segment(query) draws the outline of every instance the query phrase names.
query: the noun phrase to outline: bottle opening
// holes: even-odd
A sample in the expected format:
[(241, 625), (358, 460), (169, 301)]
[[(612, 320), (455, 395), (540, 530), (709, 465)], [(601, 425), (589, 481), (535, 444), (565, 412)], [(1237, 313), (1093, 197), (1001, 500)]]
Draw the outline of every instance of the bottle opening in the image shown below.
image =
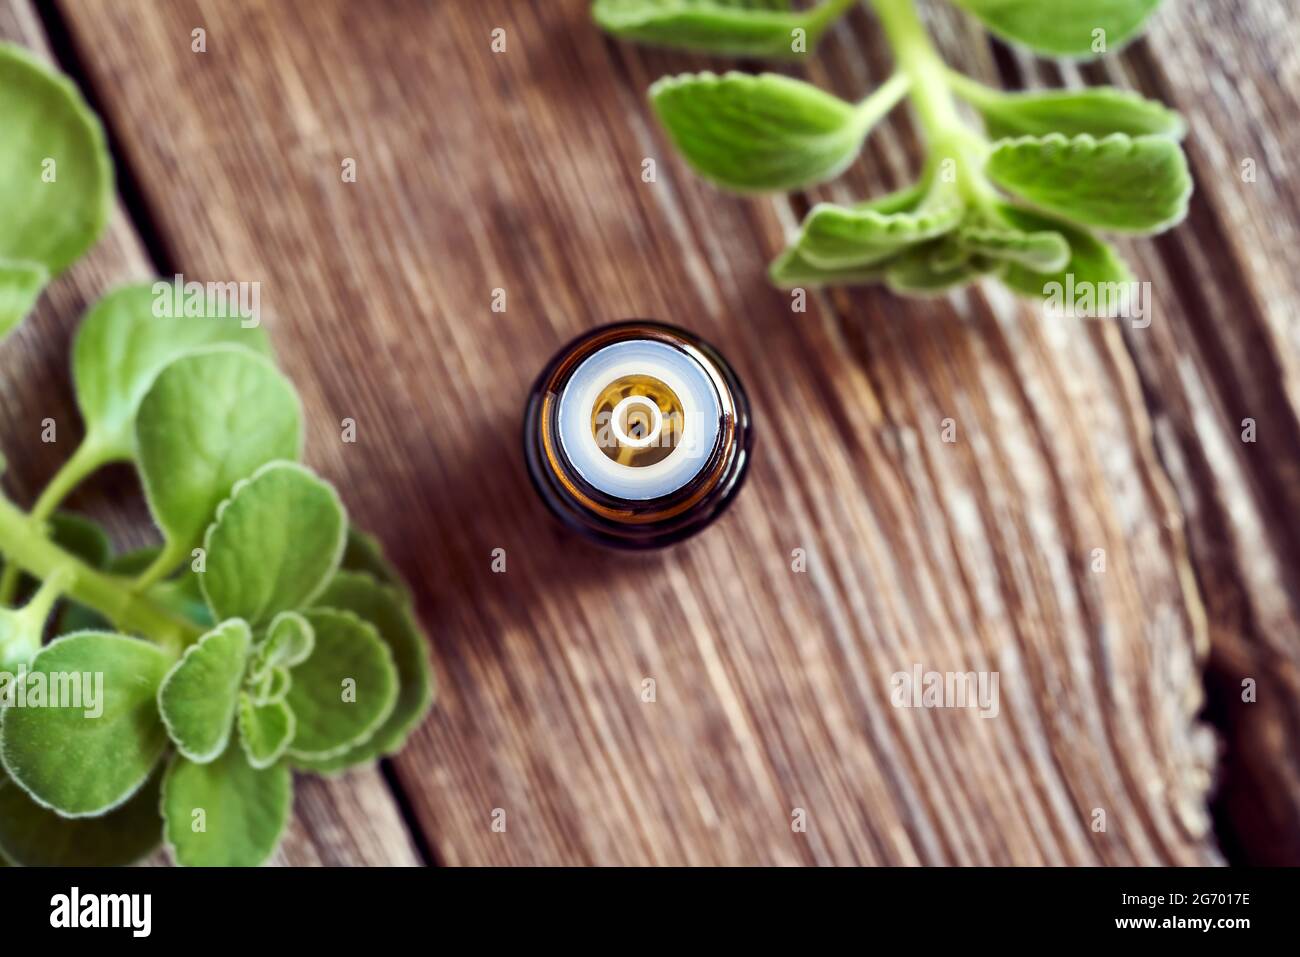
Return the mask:
[(592, 435), (601, 451), (612, 461), (630, 468), (645, 468), (667, 458), (679, 445), (684, 423), (684, 408), (681, 400), (667, 384), (650, 375), (636, 374), (619, 377), (604, 388), (594, 402), (591, 420)]

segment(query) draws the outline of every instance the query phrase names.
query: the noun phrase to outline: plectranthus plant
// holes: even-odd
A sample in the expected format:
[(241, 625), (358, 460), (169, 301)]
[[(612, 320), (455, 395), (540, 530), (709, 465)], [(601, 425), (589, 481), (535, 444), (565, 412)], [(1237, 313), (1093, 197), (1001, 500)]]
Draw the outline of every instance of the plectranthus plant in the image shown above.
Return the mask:
[[(1050, 298), (1064, 289), (1104, 289), (1133, 281), (1127, 265), (1098, 232), (1152, 234), (1184, 218), (1192, 185), (1180, 143), (1186, 127), (1176, 112), (1133, 93), (1110, 87), (1011, 93), (987, 86), (948, 67), (939, 56), (910, 0), (870, 0), (895, 56), (893, 75), (859, 102), (848, 102), (809, 83), (779, 74), (695, 73), (663, 78), (652, 86), (649, 99), (675, 147), (698, 174), (730, 192), (753, 193), (799, 190), (832, 179), (854, 163), (870, 130), (900, 102), (910, 99), (928, 154), (913, 185), (851, 205), (817, 202), (769, 273), (779, 287), (883, 283), (900, 294), (935, 294), (990, 275), (1020, 294)], [(595, 0), (592, 16), (607, 32), (633, 41), (732, 56), (797, 59), (809, 56), (827, 29), (856, 3), (828, 0), (800, 9), (787, 0)], [(1138, 32), (1161, 0), (952, 0), (1003, 39), (1045, 55), (1088, 58), (1121, 46)], [(968, 123), (957, 102), (968, 103), (981, 122)]]
[[(185, 865), (257, 865), (273, 855), (291, 813), (294, 772), (332, 774), (397, 752), (434, 699), (431, 670), (409, 592), (374, 540), (351, 526), (336, 489), (302, 464), (303, 414), (297, 392), (275, 365), (263, 327), (214, 300), (168, 281), (117, 288), (90, 309), (75, 334), (70, 368), (85, 435), (28, 512), (0, 492), (0, 864), (94, 865), (134, 863), (164, 844)], [(30, 55), (0, 45), (0, 197), (20, 214), (0, 221), (0, 331), (23, 318), (49, 279), (94, 243), (111, 201), (111, 164), (96, 120), (72, 86)], [(65, 497), (105, 464), (133, 464), (158, 533), (158, 545), (116, 555), (106, 533), (90, 519), (60, 509)]]

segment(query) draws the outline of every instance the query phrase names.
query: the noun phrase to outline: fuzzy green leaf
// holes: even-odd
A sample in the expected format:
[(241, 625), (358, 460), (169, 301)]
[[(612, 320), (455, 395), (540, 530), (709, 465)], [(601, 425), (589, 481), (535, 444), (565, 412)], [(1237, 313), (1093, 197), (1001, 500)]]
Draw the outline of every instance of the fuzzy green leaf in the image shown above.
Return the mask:
[(965, 254), (956, 243), (946, 237), (911, 248), (893, 260), (886, 271), (886, 283), (895, 292), (916, 296), (938, 295), (977, 279), (990, 268), (988, 263)]
[(367, 573), (382, 584), (387, 584), (399, 589), (409, 599), (409, 593), (405, 581), (384, 552), (383, 546), (375, 537), (359, 529), (354, 525), (349, 525), (347, 542), (340, 566), (341, 570)]
[(114, 197), (112, 167), (101, 125), (73, 84), (64, 76), (27, 51), (12, 44), (0, 43), (0, 206), (0, 259), (12, 264), (36, 264), (56, 276), (91, 247), (107, 224)]
[(137, 575), (152, 564), (157, 558), (160, 548), (157, 544), (138, 548), (113, 557), (106, 568), (113, 574), (124, 577)]
[(257, 704), (247, 692), (240, 694), (239, 713), (240, 740), (247, 760), (255, 769), (262, 770), (274, 765), (284, 754), (295, 734), (296, 722), (294, 714), (283, 700)]
[(207, 763), (223, 753), (229, 740), (252, 640), (250, 629), (243, 620), (233, 619), (224, 622), (188, 648), (164, 679), (158, 694), (158, 706), (169, 735), (182, 755), (197, 763)]
[[(812, 287), (827, 285), (854, 285), (874, 283), (884, 278), (886, 264), (891, 257), (883, 257), (868, 265), (828, 268), (812, 262), (804, 255), (803, 246), (806, 231), (801, 227), (799, 238), (770, 266), (769, 275), (774, 284), (781, 288)], [(925, 199), (930, 187), (926, 182), (917, 182), (907, 187), (855, 205), (851, 209), (855, 211), (870, 211), (882, 217), (908, 213), (916, 210)]]
[(299, 724), (288, 755), (294, 759), (320, 761), (339, 756), (369, 739), (393, 711), (398, 695), (398, 675), (392, 654), (374, 626), (349, 612), (316, 608), (304, 614), (315, 632), (315, 646), (310, 658), (292, 671), (293, 683), (286, 700)]
[(1037, 273), (1051, 273), (1063, 269), (1070, 259), (1070, 245), (1059, 232), (1049, 230), (1032, 232), (1024, 232), (1003, 226), (963, 226), (956, 234), (957, 241), (966, 252), (996, 260), (1016, 264)]
[(285, 700), (292, 685), (292, 678), (288, 667), (274, 666), (265, 669), (259, 674), (252, 675), (247, 683), (253, 703), (260, 706)]
[(49, 272), (42, 264), (31, 261), (0, 259), (0, 341), (21, 322), (34, 306), (49, 278)]
[(309, 657), (314, 646), (314, 634), (308, 621), (296, 612), (282, 612), (276, 616), (268, 627), (265, 638), (258, 644), (252, 666), (252, 675), (259, 676), (274, 668), (289, 668), (300, 664)]
[(875, 111), (858, 111), (854, 106), (805, 82), (774, 74), (750, 75), (731, 71), (721, 76), (709, 72), (661, 78), (650, 90), (651, 103), (674, 144), (699, 175), (723, 187), (740, 192), (757, 192), (795, 189), (833, 178), (845, 169), (858, 154), (865, 135), (877, 117)]
[(89, 867), (130, 865), (148, 856), (162, 841), (162, 822), (159, 811), (161, 771), (155, 771), (146, 784), (121, 806), (101, 817), (68, 819), (38, 805), (0, 768), (0, 857), (25, 866)]
[(98, 631), (111, 630), (112, 624), (108, 619), (88, 607), (74, 601), (66, 601), (56, 618), (54, 631), (58, 634), (69, 634), (80, 631)]
[(47, 520), (49, 539), (96, 570), (107, 568), (112, 558), (112, 544), (105, 529), (93, 520), (72, 512), (58, 511)]
[(165, 748), (168, 739), (155, 703), (158, 687), (173, 661), (163, 650), (147, 642), (112, 633), (84, 632), (57, 639), (42, 650), (31, 663), (28, 686), (38, 674), (47, 686), (53, 680), (66, 685), (73, 675), (103, 675), (101, 694), (82, 695), (79, 707), (26, 707), (6, 709), (0, 727), (0, 758), (8, 772), (37, 802), (70, 818), (103, 814), (123, 803), (143, 785)]
[(345, 547), (347, 524), (343, 507), (333, 487), (300, 465), (283, 462), (269, 464), (236, 485), (230, 499), (222, 504), (204, 540), (208, 566), (200, 584), (217, 618), (242, 617), (257, 628), (281, 612), (306, 606), (335, 573)]
[[(1179, 139), (1185, 134), (1186, 126), (1181, 116), (1163, 105), (1132, 92), (1110, 87), (1099, 87), (1077, 90), (1055, 90), (1014, 93), (1005, 93), (985, 87), (972, 87), (970, 99), (982, 116), (989, 137), (994, 140), (1026, 136), (1044, 136), (1055, 132), (1070, 137), (1082, 134), (1103, 137), (1113, 133), (1123, 133), (1131, 136), (1156, 135)], [(958, 89), (964, 95), (968, 92), (964, 85)]]
[(69, 601), (65, 603), (55, 621), (55, 631), (59, 634), (69, 634), (79, 631), (94, 631), (111, 630), (112, 624), (103, 616), (89, 608), (79, 603)]
[(292, 776), (283, 764), (262, 770), (251, 767), (242, 748), (232, 745), (216, 760), (207, 764), (196, 764), (178, 756), (168, 769), (163, 785), (162, 804), (166, 840), (177, 863), (184, 866), (259, 866), (271, 856), (288, 821), (292, 800)]
[(1086, 134), (1068, 138), (1058, 133), (1039, 138), (1027, 137), (996, 143), (985, 167), (990, 180), (1041, 209), (1079, 224), (1125, 232), (1157, 232), (1177, 223), (1185, 216), (1192, 186), (1185, 158), (1177, 142), (1162, 136), (1131, 137), (1116, 133), (1099, 140)]
[(829, 0), (812, 9), (793, 11), (789, 0), (596, 0), (592, 9), (593, 18), (602, 29), (619, 37), (641, 43), (734, 56), (773, 58), (801, 57), (813, 49), (825, 31), (851, 5), (841, 0)]
[(88, 311), (77, 333), (72, 352), (72, 372), (78, 403), (86, 425), (87, 443), (97, 451), (103, 461), (126, 460), (133, 456), (135, 418), (141, 403), (160, 371), (180, 356), (201, 348), (222, 343), (238, 344), (258, 353), (269, 354), (269, 345), (261, 326), (245, 328), (239, 316), (222, 316), (222, 310), (205, 298), (195, 300), (189, 315), (171, 315), (174, 283), (162, 281), (120, 287), (107, 295)]
[(867, 266), (892, 258), (910, 247), (936, 238), (953, 230), (962, 220), (964, 209), (960, 201), (944, 199), (928, 206), (924, 204), (913, 210), (882, 213), (868, 204), (847, 208), (828, 203), (818, 203), (806, 216), (796, 245), (803, 259), (814, 266), (830, 270)]
[(408, 735), (424, 718), (434, 699), (434, 684), (428, 657), (427, 641), (415, 620), (413, 610), (403, 593), (365, 574), (341, 571), (317, 600), (320, 606), (351, 612), (375, 626), (380, 637), (389, 648), (398, 673), (398, 697), (391, 714), (366, 742), (338, 756), (317, 762), (299, 758), (298, 764), (323, 773), (336, 771), (399, 751)]
[(1078, 288), (1089, 286), (1095, 289), (1133, 282), (1133, 275), (1114, 249), (1092, 235), (1086, 230), (1032, 211), (1006, 205), (1001, 210), (1001, 216), (1018, 229), (1029, 231), (1049, 230), (1062, 234), (1071, 250), (1070, 260), (1057, 273), (1045, 274), (1015, 265), (1008, 266), (1001, 275), (1002, 281), (1012, 289), (1030, 296), (1045, 297), (1055, 289), (1063, 289), (1068, 285)]
[[(140, 404), (136, 425), (138, 461), (148, 503), (168, 542), (155, 567), (169, 571), (199, 543), (219, 504), (230, 495), (235, 484), (272, 460), (297, 459), (301, 446), (301, 408), (293, 387), (266, 358), (237, 346), (215, 346), (177, 358), (160, 372)], [(236, 613), (217, 617), (247, 617)]]
[(870, 284), (882, 281), (887, 270), (888, 261), (866, 266), (829, 270), (813, 265), (805, 260), (796, 247), (789, 247), (769, 267), (769, 278), (778, 288), (791, 289), (798, 287), (814, 288), (824, 286), (848, 286)]
[(1074, 57), (1091, 57), (1115, 51), (1138, 32), (1162, 0), (954, 0), (957, 4), (975, 15), (995, 34), (1044, 54)]

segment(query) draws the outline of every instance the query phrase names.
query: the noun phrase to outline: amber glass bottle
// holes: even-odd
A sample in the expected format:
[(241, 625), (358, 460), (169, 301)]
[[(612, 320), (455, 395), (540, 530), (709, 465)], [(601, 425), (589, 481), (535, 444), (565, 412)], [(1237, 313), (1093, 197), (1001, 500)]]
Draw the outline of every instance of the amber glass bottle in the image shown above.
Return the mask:
[(727, 506), (741, 487), (752, 444), (749, 403), (736, 374), (713, 347), (682, 329), (649, 320), (633, 320), (600, 327), (576, 339), (558, 353), (541, 373), (528, 399), (524, 423), (524, 446), (529, 472), (542, 499), (565, 524), (596, 541), (624, 548), (654, 548), (688, 537), (711, 523)]

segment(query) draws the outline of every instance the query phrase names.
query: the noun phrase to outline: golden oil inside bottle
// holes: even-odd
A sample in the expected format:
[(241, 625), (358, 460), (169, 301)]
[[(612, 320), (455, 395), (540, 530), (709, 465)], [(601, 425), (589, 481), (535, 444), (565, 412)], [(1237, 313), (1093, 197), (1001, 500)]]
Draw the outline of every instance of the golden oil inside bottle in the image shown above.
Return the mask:
[(591, 426), (593, 436), (604, 454), (618, 464), (632, 468), (646, 467), (662, 461), (678, 446), (684, 424), (684, 410), (681, 401), (673, 390), (662, 381), (650, 375), (633, 374), (623, 376), (610, 383), (598, 396), (592, 413)]

